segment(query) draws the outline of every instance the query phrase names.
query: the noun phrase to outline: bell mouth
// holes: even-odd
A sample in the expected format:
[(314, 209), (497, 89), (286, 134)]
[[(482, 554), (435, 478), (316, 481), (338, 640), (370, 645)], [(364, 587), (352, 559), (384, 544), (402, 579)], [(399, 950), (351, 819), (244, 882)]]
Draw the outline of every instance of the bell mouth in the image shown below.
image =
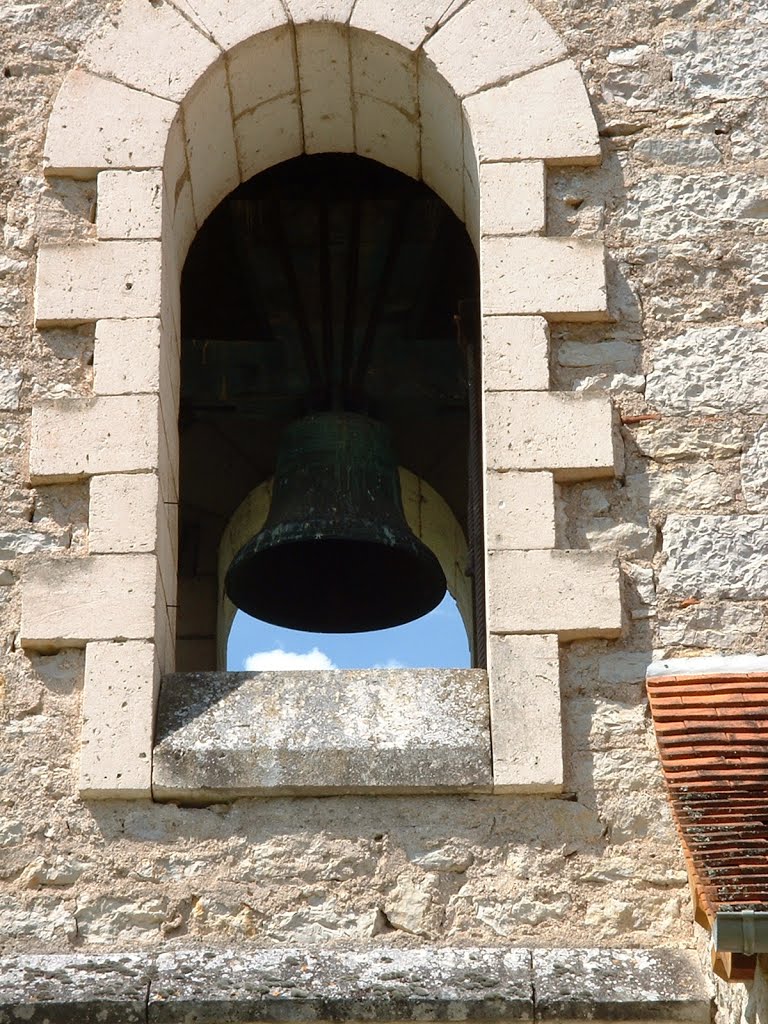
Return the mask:
[(423, 616), (439, 604), (446, 592), (446, 581), (442, 568), (433, 553), (414, 536), (397, 538), (397, 545), (351, 537), (314, 539), (282, 537), (278, 542), (268, 529), (256, 537), (238, 553), (227, 574), (225, 584), (226, 592), (235, 605), (253, 617), (287, 628), (318, 633), (356, 633), (395, 627)]

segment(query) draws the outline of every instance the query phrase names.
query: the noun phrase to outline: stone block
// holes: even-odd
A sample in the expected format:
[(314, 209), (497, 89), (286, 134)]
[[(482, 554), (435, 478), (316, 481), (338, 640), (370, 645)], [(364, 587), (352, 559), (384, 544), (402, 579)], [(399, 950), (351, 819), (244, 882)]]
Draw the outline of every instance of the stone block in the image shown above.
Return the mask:
[(159, 453), (158, 458), (158, 471), (163, 501), (179, 503), (179, 470), (180, 442), (178, 420), (171, 410), (161, 405), (160, 414), (160, 426), (158, 432)]
[(487, 575), (489, 629), (493, 633), (556, 633), (562, 641), (590, 637), (615, 637), (621, 633), (621, 607), (619, 585), (619, 571), (614, 558), (601, 552), (569, 551), (492, 551), (488, 552)]
[(20, 406), (20, 398), (23, 376), (21, 370), (12, 366), (0, 367), (0, 410), (5, 412), (18, 410)]
[(423, 1020), (427, 1012), (442, 1019), (529, 1021), (534, 1019), (533, 991), (541, 1020), (660, 1020), (706, 1024), (712, 1009), (708, 986), (694, 951), (662, 948), (646, 949), (528, 949), (504, 947), (442, 947), (426, 944), (419, 947), (351, 950), (316, 947), (309, 953), (305, 947), (222, 949), (177, 949), (159, 953), (24, 955), (0, 959), (0, 1013), (34, 1022), (97, 1019), (104, 1024), (178, 1024), (205, 1010), (207, 1019), (242, 1024), (256, 1020), (314, 1021), (331, 1011), (338, 1020), (388, 1021), (396, 1014), (401, 1020)]
[(423, 181), (440, 196), (460, 219), (464, 221), (464, 169), (462, 116), (460, 102), (449, 86), (432, 68), (427, 61), (420, 60), (418, 76), (419, 104), (421, 124), (421, 170)]
[(156, 621), (156, 627), (154, 639), (161, 676), (176, 671), (175, 651), (176, 643), (176, 606), (166, 604), (164, 611), (159, 606)]
[(79, 786), (81, 798), (151, 798), (151, 763), (154, 711), (160, 676), (154, 643), (127, 640), (121, 643), (95, 642), (87, 644), (82, 705), (82, 731)]
[(600, 162), (600, 150), (596, 124), (584, 83), (575, 65), (570, 61), (563, 61), (529, 73), (497, 87), (483, 91), (464, 100), (464, 106), (471, 128), (475, 146), (482, 161), (539, 159), (551, 164), (573, 164), (592, 165)]
[[(649, 404), (660, 411), (674, 414), (693, 413), (698, 416), (728, 412), (764, 415), (768, 410), (768, 328), (752, 328), (735, 325), (694, 327), (681, 334), (662, 338), (652, 349), (653, 370), (647, 376), (646, 398)], [(728, 359), (723, 358), (723, 352), (728, 352)]]
[(345, 27), (329, 23), (297, 25), (296, 35), (305, 149), (307, 153), (330, 152), (354, 152), (354, 137), (351, 82), (348, 37)]
[(96, 74), (123, 82), (135, 89), (176, 101), (182, 100), (196, 81), (219, 56), (219, 48), (202, 34), (170, 4), (148, 4), (143, 0), (123, 0), (114, 17), (104, 22), (101, 30), (89, 38), (80, 57), (81, 63)]
[(536, 993), (537, 1020), (556, 1021), (581, 1019), (639, 1021), (684, 1021), (693, 1024), (708, 1024), (712, 1006), (708, 983), (702, 972), (699, 958), (693, 950), (661, 949), (558, 949), (533, 951), (533, 975)]
[(224, 64), (220, 63), (210, 69), (204, 78), (186, 98), (183, 105), (187, 144), (187, 153), (195, 216), (198, 224), (202, 224), (208, 215), (240, 182), (228, 81)]
[(81, 323), (107, 318), (153, 317), (159, 315), (161, 306), (161, 247), (159, 241), (149, 240), (87, 242), (41, 247), (38, 255), (35, 317), (38, 326)]
[(239, 162), (243, 180), (247, 180), (254, 175), (276, 164), (300, 155), (302, 151), (302, 134), (301, 113), (298, 97), (294, 95), (288, 95), (264, 104), (240, 116), (235, 123), (235, 134)]
[(163, 175), (159, 169), (141, 171), (109, 170), (100, 172), (98, 176), (97, 234), (100, 239), (160, 239), (162, 231)]
[(177, 585), (178, 528), (178, 504), (162, 500), (159, 477), (152, 473), (134, 473), (92, 477), (90, 485), (88, 550), (90, 554), (156, 553), (166, 603), (175, 605)]
[(489, 548), (520, 550), (553, 548), (555, 544), (555, 522), (554, 491), (552, 474), (547, 472), (519, 472), (511, 471), (503, 473), (489, 471), (486, 475), (486, 543)]
[(157, 550), (160, 497), (158, 476), (153, 473), (138, 473), (94, 476), (90, 483), (88, 550), (90, 554), (105, 553), (150, 553)]
[(656, 164), (689, 167), (703, 167), (722, 163), (722, 154), (713, 140), (707, 137), (695, 138), (680, 138), (650, 137), (638, 141), (633, 148), (633, 158)]
[(44, 157), (44, 170), (47, 175), (65, 176), (88, 179), (94, 178), (99, 170), (106, 168), (142, 169), (162, 166), (168, 130), (178, 110), (175, 103), (131, 89), (124, 85), (98, 77), (80, 69), (73, 69), (66, 77), (57, 95), (48, 125)]
[(97, 321), (94, 349), (94, 393), (98, 395), (114, 395), (160, 393), (161, 387), (161, 367), (171, 362), (179, 363), (174, 351), (174, 360), (161, 360), (162, 328), (161, 321), (156, 317), (124, 320), (109, 319)]
[(205, 31), (209, 33), (224, 51), (229, 51), (244, 41), (284, 25), (288, 21), (283, 4), (278, 0), (261, 0), (255, 5), (252, 0), (175, 0), (175, 5)]
[(419, 178), (419, 129), (415, 120), (407, 116), (399, 108), (366, 96), (358, 96), (355, 105), (355, 147), (358, 154), (396, 169), (413, 178)]
[(167, 245), (172, 243), (175, 266), (183, 267), (190, 246), (198, 230), (194, 208), (191, 184), (188, 179), (181, 184), (172, 209), (170, 203), (166, 204), (164, 240)]
[(227, 63), (234, 119), (246, 112), (280, 97), (297, 96), (298, 82), (293, 47), (293, 34), (289, 25), (285, 24), (279, 28), (261, 34), (246, 41), (229, 53)]
[(700, 597), (709, 599), (762, 600), (768, 597), (768, 561), (765, 557), (765, 539), (768, 532), (768, 515), (713, 515), (691, 516), (669, 515), (663, 529), (663, 549), (667, 558), (660, 575), (659, 588), (676, 598)]
[(447, 7), (445, 0), (417, 0), (404, 6), (399, 0), (356, 0), (350, 24), (353, 29), (360, 29), (386, 38), (410, 51), (417, 51), (446, 13)]
[[(416, 62), (414, 57), (389, 39), (363, 32), (352, 32), (349, 37), (352, 87), (355, 98), (366, 97), (395, 106), (415, 122), (418, 117)], [(371, 133), (374, 129), (374, 122), (366, 128)]]
[(477, 254), (480, 255), (480, 201), (479, 178), (479, 157), (466, 112), (462, 106), (462, 127), (463, 149), (464, 179), (464, 222)]
[(486, 396), (486, 444), (487, 466), (493, 470), (552, 470), (557, 480), (572, 480), (614, 475), (616, 467), (616, 457), (612, 427), (612, 408), (609, 400), (603, 396), (542, 392), (488, 392)]
[(481, 235), (515, 235), (542, 234), (545, 229), (546, 207), (546, 171), (543, 161), (520, 161), (512, 163), (481, 164), (480, 169), (481, 222)]
[(768, 61), (768, 29), (756, 19), (749, 19), (744, 27), (722, 28), (712, 32), (691, 30), (676, 31), (665, 34), (663, 38), (663, 53), (671, 60), (675, 84), (693, 98), (719, 102), (736, 99), (763, 98), (765, 86), (765, 68)]
[(742, 229), (744, 233), (761, 234), (764, 220), (765, 177), (736, 172), (720, 173), (706, 171), (701, 173), (671, 174), (646, 174), (638, 176), (636, 183), (629, 189), (615, 226), (631, 232), (634, 238), (645, 241), (661, 238), (689, 245), (694, 239), (705, 245), (714, 233)]
[(550, 385), (549, 362), (549, 329), (545, 318), (503, 315), (499, 316), (484, 316), (482, 322), (484, 387), (486, 391), (547, 391)]
[(566, 56), (565, 46), (546, 20), (526, 0), (508, 0), (501, 6), (494, 0), (476, 0), (461, 9), (441, 26), (424, 47), (427, 56), (460, 96), (467, 96), (497, 84), (503, 83)]
[(491, 636), (488, 653), (494, 786), (494, 792), (558, 793), (563, 787), (563, 771), (558, 639), (555, 635), (537, 636)]
[(124, 953), (113, 957), (95, 954), (34, 955), (29, 953), (15, 957), (4, 957), (0, 962), (0, 1018), (3, 1022), (24, 1020), (34, 1024), (42, 1024), (46, 1021), (85, 1024), (89, 1020), (98, 1020), (102, 1024), (147, 1024), (146, 1006), (150, 975), (153, 963), (145, 954)]
[(509, 237), (485, 237), (481, 246), (481, 288), (483, 309), (486, 314), (538, 314), (553, 320), (605, 320), (608, 314), (603, 242), (573, 238)]
[(750, 446), (744, 453), (741, 459), (741, 472), (742, 490), (747, 508), (751, 511), (768, 512), (768, 427), (764, 425), (758, 429)]
[(488, 948), (444, 948), (429, 946), (414, 949), (353, 950), (313, 949), (311, 957), (304, 948), (245, 951), (233, 959), (232, 952), (190, 951), (160, 954), (149, 1000), (149, 1019), (155, 1024), (182, 1024), (203, 1005), (211, 1008), (211, 1020), (225, 1020), (234, 1024), (288, 1016), (292, 1021), (314, 1020), (332, 1013), (335, 1019), (385, 1022), (395, 1017), (409, 1021), (422, 1020), (429, 1014), (445, 1019), (533, 1020), (533, 1003), (527, 950)]
[(166, 677), (161, 686), (152, 784), (156, 799), (190, 802), (280, 793), (489, 791), (491, 780), (487, 676), (483, 670), (397, 670), (322, 672), (197, 673)]
[(591, 368), (602, 369), (608, 367), (615, 370), (630, 372), (635, 369), (640, 353), (638, 346), (628, 342), (616, 341), (586, 343), (578, 342), (562, 342), (557, 349), (557, 364), (563, 367), (581, 369)]
[(157, 469), (160, 459), (160, 413), (159, 400), (155, 395), (134, 396), (102, 396), (92, 399), (74, 399), (35, 403), (32, 415), (29, 473), (32, 484), (61, 482), (98, 474), (148, 471)]
[(154, 637), (159, 585), (156, 557), (148, 554), (116, 554), (38, 561), (29, 567), (23, 586), (20, 642), (26, 648), (50, 650), (66, 647), (83, 647), (88, 641), (126, 639), (148, 640)]
[(173, 263), (177, 268), (183, 267), (188, 249), (198, 229), (192, 196), (186, 150), (186, 135), (180, 108), (179, 114), (172, 124), (167, 142), (163, 175), (164, 184), (163, 207), (163, 237), (166, 247), (172, 242)]
[(680, 430), (680, 421), (672, 417), (638, 426), (634, 432), (634, 440), (642, 454), (663, 463), (701, 459), (726, 459), (741, 454), (745, 445), (743, 428), (740, 423), (726, 422), (721, 418), (706, 420), (700, 423), (687, 419), (684, 430)]
[(285, 0), (285, 6), (292, 21), (296, 24), (300, 24), (308, 22), (333, 22), (345, 25), (349, 20), (352, 9), (354, 5), (354, 0)]

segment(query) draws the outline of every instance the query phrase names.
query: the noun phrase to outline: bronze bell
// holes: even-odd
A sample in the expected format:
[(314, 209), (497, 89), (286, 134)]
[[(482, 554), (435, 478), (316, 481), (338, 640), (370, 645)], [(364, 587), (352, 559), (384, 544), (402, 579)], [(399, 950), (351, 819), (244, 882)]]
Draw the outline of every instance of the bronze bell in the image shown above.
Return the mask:
[(249, 615), (288, 628), (316, 632), (359, 632), (397, 626), (427, 613), (439, 603), (446, 592), (446, 580), (436, 556), (410, 530), (404, 517), (397, 466), (386, 426), (359, 414), (326, 412), (299, 419), (286, 430), (278, 453), (271, 507), (263, 528), (238, 551), (225, 577), (225, 591), (234, 604)]

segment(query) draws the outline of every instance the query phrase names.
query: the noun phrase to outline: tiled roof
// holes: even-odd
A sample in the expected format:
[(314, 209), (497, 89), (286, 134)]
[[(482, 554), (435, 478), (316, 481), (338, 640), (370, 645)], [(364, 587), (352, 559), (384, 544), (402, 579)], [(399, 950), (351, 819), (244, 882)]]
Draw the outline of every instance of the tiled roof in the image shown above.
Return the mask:
[(699, 921), (705, 916), (711, 926), (718, 911), (768, 911), (768, 672), (727, 672), (686, 673), (677, 662), (675, 674), (649, 673), (647, 684), (661, 762), (678, 832), (681, 838), (696, 899)]

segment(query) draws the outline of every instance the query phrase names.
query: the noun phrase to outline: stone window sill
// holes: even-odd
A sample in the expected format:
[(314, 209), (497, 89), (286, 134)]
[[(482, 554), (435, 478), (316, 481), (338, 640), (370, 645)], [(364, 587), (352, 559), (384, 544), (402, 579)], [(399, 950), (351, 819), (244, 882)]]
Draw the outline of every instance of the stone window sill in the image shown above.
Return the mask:
[(164, 676), (160, 691), (153, 762), (153, 795), (156, 800), (198, 804), (267, 795), (326, 795), (344, 793), (426, 793), (491, 792), (492, 782), (488, 674), (482, 669), (399, 669), (301, 672), (229, 672), (179, 673)]

